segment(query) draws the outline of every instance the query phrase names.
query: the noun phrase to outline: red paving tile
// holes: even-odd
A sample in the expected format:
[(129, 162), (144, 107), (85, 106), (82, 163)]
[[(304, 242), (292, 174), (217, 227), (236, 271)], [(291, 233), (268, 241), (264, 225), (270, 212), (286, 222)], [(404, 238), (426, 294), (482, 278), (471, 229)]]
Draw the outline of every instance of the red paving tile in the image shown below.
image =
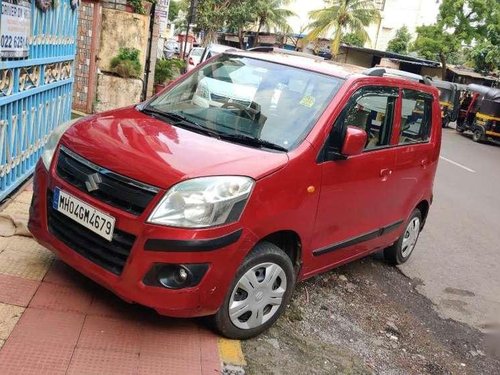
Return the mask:
[(210, 332), (200, 328), (200, 332), (199, 336), (200, 340), (201, 364), (202, 370), (202, 374), (217, 374), (221, 372), (218, 345), (218, 339), (216, 335)]
[(67, 368), (70, 362), (74, 347), (71, 345), (56, 345), (19, 339), (12, 340), (9, 338), (0, 352), (0, 374), (5, 375), (52, 375), (65, 374)]
[(81, 314), (69, 312), (61, 312), (50, 310), (33, 309), (29, 307), (23, 314), (8, 339), (4, 347), (14, 343), (38, 343), (42, 346), (63, 345), (76, 345), (84, 320), (85, 316)]
[[(186, 374), (220, 374), (220, 362), (217, 344), (217, 337), (203, 327), (199, 327), (191, 320), (170, 319), (158, 315), (151, 310), (124, 302), (105, 289), (97, 286), (61, 262), (55, 262), (39, 287), (37, 282), (22, 287), (24, 280), (16, 277), (0, 278), (0, 298), (9, 299), (8, 303), (17, 298), (17, 304), (29, 306), (14, 329), (0, 353), (0, 374), (75, 374), (82, 375), (143, 374), (151, 375)], [(4, 290), (13, 290), (17, 287), (21, 292), (9, 293)]]
[(80, 273), (74, 269), (57, 259), (52, 264), (48, 271), (43, 280), (44, 282), (48, 282), (60, 285), (90, 284), (90, 280)]
[[(141, 375), (181, 375), (179, 374), (194, 375), (201, 374), (201, 365), (199, 357), (190, 359), (186, 359), (185, 357), (179, 357), (166, 350), (163, 356), (158, 353), (141, 353), (139, 359), (139, 369), (138, 373)], [(177, 342), (176, 345), (182, 347), (185, 345), (181, 342)]]
[(142, 328), (139, 322), (132, 322), (128, 320), (119, 320), (110, 318), (95, 316), (87, 316), (78, 342), (77, 347), (81, 348), (97, 350), (112, 350), (133, 353), (139, 353), (141, 345)]
[(92, 296), (88, 290), (81, 286), (76, 285), (72, 286), (61, 285), (43, 282), (35, 294), (29, 305), (29, 306), (34, 308), (61, 311), (84, 313), (88, 311), (92, 300)]
[(8, 304), (26, 307), (35, 293), (40, 283), (39, 281), (25, 279), (20, 277), (0, 274), (0, 302)]
[(191, 359), (196, 358), (199, 363), (200, 357), (200, 340), (198, 327), (188, 321), (170, 319), (159, 317), (156, 322), (147, 322), (143, 325), (141, 353), (154, 353), (163, 354), (167, 353)]
[(130, 304), (122, 300), (111, 292), (99, 286), (93, 294), (93, 299), (88, 311), (88, 315), (102, 316), (120, 319), (128, 318), (134, 320), (141, 319), (141, 314), (145, 309), (137, 305)]
[(137, 374), (139, 362), (139, 354), (126, 352), (103, 350), (97, 350), (77, 348), (74, 354), (67, 372), (68, 375), (120, 375)]

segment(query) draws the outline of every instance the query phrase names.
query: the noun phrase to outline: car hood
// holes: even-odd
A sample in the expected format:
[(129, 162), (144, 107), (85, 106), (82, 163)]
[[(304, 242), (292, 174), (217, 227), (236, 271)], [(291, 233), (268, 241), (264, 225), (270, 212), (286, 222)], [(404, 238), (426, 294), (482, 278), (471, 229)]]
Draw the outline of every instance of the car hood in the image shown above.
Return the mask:
[(266, 151), (220, 140), (171, 125), (146, 115), (133, 108), (127, 108), (109, 112), (83, 119), (76, 123), (64, 134), (61, 143), (83, 157), (98, 165), (136, 180), (165, 189), (170, 187), (179, 181), (196, 177), (216, 175), (241, 175), (259, 179), (283, 167), (288, 161), (287, 153)]

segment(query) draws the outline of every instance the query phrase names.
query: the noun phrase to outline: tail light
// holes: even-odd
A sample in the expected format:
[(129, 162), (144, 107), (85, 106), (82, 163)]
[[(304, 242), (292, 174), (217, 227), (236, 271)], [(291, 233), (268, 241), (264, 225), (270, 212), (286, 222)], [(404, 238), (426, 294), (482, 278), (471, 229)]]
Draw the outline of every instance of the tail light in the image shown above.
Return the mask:
[(195, 65), (193, 60), (191, 56), (188, 61), (189, 66), (190, 65), (194, 65), (193, 66)]

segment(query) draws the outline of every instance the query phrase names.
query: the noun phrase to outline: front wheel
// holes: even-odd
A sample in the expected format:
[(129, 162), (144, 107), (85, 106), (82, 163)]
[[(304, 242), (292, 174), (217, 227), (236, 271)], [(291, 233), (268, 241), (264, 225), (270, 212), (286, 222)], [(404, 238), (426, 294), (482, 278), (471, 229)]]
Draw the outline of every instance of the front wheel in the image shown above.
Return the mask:
[(405, 263), (410, 257), (416, 245), (422, 225), (422, 215), (419, 209), (415, 209), (412, 213), (409, 220), (407, 221), (406, 228), (402, 235), (398, 240), (398, 241), (388, 248), (384, 249), (384, 257), (390, 264), (397, 265)]
[(290, 258), (279, 248), (273, 244), (266, 242), (262, 242), (256, 246), (244, 261), (240, 267), (221, 307), (213, 318), (216, 328), (223, 336), (233, 339), (246, 339), (256, 336), (269, 328), (279, 317), (283, 312), (290, 300), (295, 286), (295, 274), (293, 265)]

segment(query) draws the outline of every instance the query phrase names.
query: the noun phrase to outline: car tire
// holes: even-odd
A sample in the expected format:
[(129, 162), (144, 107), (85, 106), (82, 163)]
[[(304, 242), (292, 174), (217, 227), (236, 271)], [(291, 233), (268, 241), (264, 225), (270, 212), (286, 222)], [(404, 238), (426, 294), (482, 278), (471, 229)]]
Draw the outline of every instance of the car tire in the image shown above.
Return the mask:
[(295, 286), (296, 277), (292, 262), (286, 253), (272, 243), (260, 242), (245, 259), (238, 270), (220, 309), (212, 318), (213, 325), (220, 334), (231, 339), (248, 339), (256, 336), (268, 329), (280, 317), (290, 300)]
[(480, 128), (476, 128), (473, 132), (472, 139), (474, 142), (483, 142), (485, 141), (485, 137), (484, 130)]
[(391, 246), (385, 249), (384, 250), (384, 257), (387, 262), (393, 265), (397, 265), (405, 263), (409, 259), (412, 254), (418, 240), (419, 234), (423, 224), (422, 215), (420, 209), (415, 209), (410, 216), (409, 220), (406, 222), (405, 230), (399, 239)]

